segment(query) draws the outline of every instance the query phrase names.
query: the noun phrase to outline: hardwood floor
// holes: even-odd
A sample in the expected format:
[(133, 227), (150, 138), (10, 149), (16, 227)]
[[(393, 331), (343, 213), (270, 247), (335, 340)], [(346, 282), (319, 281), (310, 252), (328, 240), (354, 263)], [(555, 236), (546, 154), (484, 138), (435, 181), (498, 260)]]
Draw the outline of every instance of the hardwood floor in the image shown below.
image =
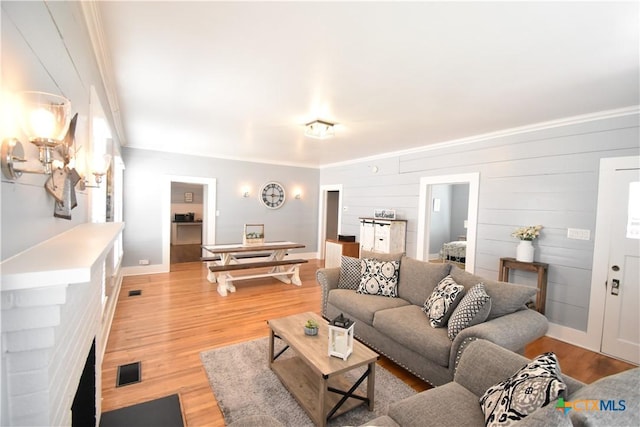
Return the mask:
[[(199, 358), (199, 352), (269, 335), (266, 320), (306, 311), (320, 312), (320, 289), (315, 280), (315, 270), (323, 265), (321, 261), (312, 260), (301, 268), (302, 287), (288, 285), (270, 278), (258, 279), (236, 282), (237, 291), (225, 298), (218, 294), (215, 286), (206, 280), (206, 268), (199, 262), (172, 265), (172, 272), (164, 274), (125, 277), (123, 283), (102, 367), (102, 411), (108, 411), (179, 392), (186, 426), (224, 426), (224, 421)], [(525, 354), (530, 357), (552, 350), (558, 354), (563, 372), (585, 382), (591, 382), (601, 377), (635, 367), (626, 363), (549, 338), (544, 337), (530, 344)], [(141, 360), (142, 382), (116, 388), (117, 366)], [(379, 362), (419, 392), (430, 387), (383, 357)], [(141, 296), (128, 296), (130, 290), (142, 290)]]

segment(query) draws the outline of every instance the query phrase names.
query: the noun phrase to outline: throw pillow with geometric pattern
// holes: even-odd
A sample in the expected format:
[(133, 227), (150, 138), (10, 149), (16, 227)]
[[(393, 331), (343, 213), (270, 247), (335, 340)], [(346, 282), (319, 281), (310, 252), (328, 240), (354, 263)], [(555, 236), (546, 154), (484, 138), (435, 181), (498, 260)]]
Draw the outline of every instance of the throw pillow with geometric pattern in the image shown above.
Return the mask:
[(471, 288), (462, 299), (453, 312), (448, 322), (448, 338), (453, 341), (460, 331), (468, 327), (484, 322), (487, 318), (491, 309), (491, 298), (486, 292), (484, 284), (478, 283)]
[(440, 327), (444, 327), (455, 308), (462, 298), (464, 293), (464, 286), (457, 284), (450, 275), (442, 279), (433, 291), (430, 297), (426, 300), (422, 309), (429, 318), (431, 326), (435, 328)]
[(557, 358), (554, 353), (546, 353), (537, 357), (509, 378), (489, 388), (479, 400), (484, 414), (486, 426), (512, 426), (528, 415), (556, 400), (566, 389), (566, 385), (562, 379)]
[(362, 272), (359, 286), (357, 290), (358, 293), (375, 295), (379, 295), (391, 297), (397, 297), (397, 288), (400, 261), (382, 261), (374, 259), (365, 259), (362, 260)]
[(348, 289), (357, 290), (360, 283), (362, 272), (361, 259), (345, 256), (341, 256), (341, 265), (339, 277), (339, 281), (337, 287), (341, 289)]

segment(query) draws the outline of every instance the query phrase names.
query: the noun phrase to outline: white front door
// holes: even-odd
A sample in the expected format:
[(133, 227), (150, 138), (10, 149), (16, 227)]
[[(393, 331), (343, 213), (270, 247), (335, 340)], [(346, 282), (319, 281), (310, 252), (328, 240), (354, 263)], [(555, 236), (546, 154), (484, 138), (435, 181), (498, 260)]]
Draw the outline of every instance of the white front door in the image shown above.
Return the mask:
[(601, 352), (636, 364), (640, 363), (640, 169), (623, 169), (615, 171), (613, 183), (617, 200), (616, 205), (609, 208), (610, 216), (609, 258)]

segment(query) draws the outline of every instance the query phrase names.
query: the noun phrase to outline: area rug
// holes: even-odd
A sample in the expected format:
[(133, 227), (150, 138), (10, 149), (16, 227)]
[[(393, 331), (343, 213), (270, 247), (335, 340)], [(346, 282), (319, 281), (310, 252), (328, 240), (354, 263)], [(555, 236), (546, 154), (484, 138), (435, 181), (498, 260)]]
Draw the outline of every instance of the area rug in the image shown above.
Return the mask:
[[(213, 392), (227, 424), (246, 416), (257, 415), (270, 415), (286, 426), (299, 427), (313, 426), (312, 422), (305, 412), (268, 366), (268, 337), (200, 353), (200, 356), (208, 377)], [(364, 404), (331, 420), (328, 426), (357, 426), (386, 413), (390, 403), (406, 398), (416, 393), (413, 389), (382, 367), (377, 364), (375, 376), (375, 410), (370, 412)], [(365, 367), (350, 372), (345, 376), (353, 382), (364, 373)], [(292, 357), (293, 352), (290, 348), (280, 358)], [(283, 347), (282, 342), (275, 340), (276, 352)], [(362, 390), (359, 394), (366, 395), (366, 380), (361, 386)]]
[(138, 404), (102, 413), (100, 421), (100, 427), (163, 427), (184, 427), (179, 396), (175, 394), (169, 396)]

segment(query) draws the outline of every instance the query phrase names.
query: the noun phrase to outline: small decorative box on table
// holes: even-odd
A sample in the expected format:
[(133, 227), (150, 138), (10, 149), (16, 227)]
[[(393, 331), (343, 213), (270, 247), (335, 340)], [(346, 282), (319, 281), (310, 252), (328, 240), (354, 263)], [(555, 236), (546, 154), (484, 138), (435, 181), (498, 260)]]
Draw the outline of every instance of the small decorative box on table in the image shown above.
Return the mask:
[(264, 224), (244, 224), (243, 241), (243, 245), (260, 245), (264, 244)]

